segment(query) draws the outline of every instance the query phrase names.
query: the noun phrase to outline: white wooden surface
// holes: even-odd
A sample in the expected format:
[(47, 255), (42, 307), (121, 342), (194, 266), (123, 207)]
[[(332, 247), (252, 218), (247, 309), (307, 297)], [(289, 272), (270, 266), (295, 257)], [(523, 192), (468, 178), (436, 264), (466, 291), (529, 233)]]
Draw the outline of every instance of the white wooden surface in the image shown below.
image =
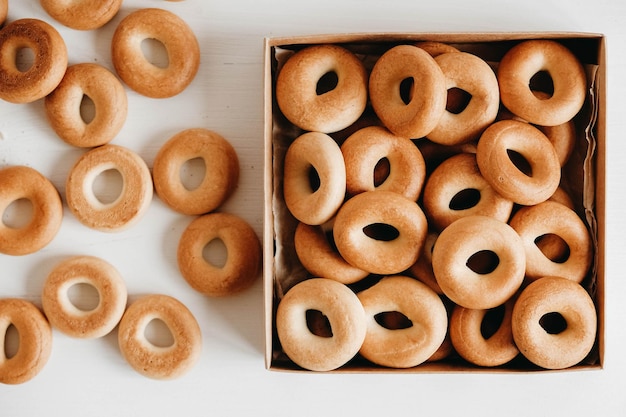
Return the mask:
[[(126, 0), (116, 19), (96, 32), (80, 32), (60, 26), (44, 13), (37, 0), (10, 0), (9, 20), (34, 16), (57, 26), (68, 46), (70, 63), (96, 62), (111, 69), (110, 42), (115, 25), (132, 10), (143, 7), (162, 7), (177, 13), (193, 27), (201, 45), (202, 61), (199, 73), (189, 88), (177, 97), (164, 100), (146, 99), (128, 89), (129, 111), (127, 123), (114, 142), (139, 152), (150, 166), (158, 149), (172, 134), (189, 127), (205, 127), (217, 131), (230, 140), (238, 151), (241, 165), (240, 188), (222, 209), (242, 215), (262, 235), (262, 42), (264, 37), (337, 32), (494, 31), (524, 31), (543, 30), (603, 32), (608, 38), (608, 122), (606, 356), (604, 371), (523, 375), (498, 374), (370, 375), (318, 375), (268, 372), (264, 367), (262, 281), (241, 295), (224, 299), (209, 299), (194, 292), (179, 275), (176, 264), (177, 240), (191, 218), (173, 213), (155, 198), (144, 220), (126, 232), (107, 234), (94, 231), (79, 224), (66, 208), (61, 232), (45, 250), (23, 257), (0, 256), (0, 296), (19, 296), (40, 304), (41, 285), (54, 264), (67, 256), (83, 253), (102, 257), (115, 265), (124, 276), (131, 300), (141, 294), (156, 292), (171, 294), (185, 303), (197, 317), (203, 332), (203, 355), (194, 369), (182, 378), (166, 382), (149, 380), (130, 369), (117, 349), (116, 331), (101, 339), (87, 341), (70, 338), (54, 330), (53, 352), (47, 365), (35, 379), (18, 386), (0, 385), (0, 417), (34, 416), (52, 413), (65, 416), (266, 415), (282, 416), (329, 415), (453, 414), (526, 416), (530, 415), (617, 416), (626, 413), (623, 378), (626, 371), (626, 291), (624, 245), (625, 225), (623, 187), (626, 176), (624, 131), (626, 106), (621, 96), (626, 89), (623, 72), (626, 61), (626, 3), (616, 0), (543, 0), (503, 1), (478, 0), (421, 2), (412, 0), (319, 0), (315, 1), (259, 0), (198, 1)], [(64, 194), (64, 182), (70, 167), (83, 151), (66, 145), (49, 129), (41, 101), (27, 105), (15, 105), (0, 101), (0, 165), (26, 164), (43, 172)]]

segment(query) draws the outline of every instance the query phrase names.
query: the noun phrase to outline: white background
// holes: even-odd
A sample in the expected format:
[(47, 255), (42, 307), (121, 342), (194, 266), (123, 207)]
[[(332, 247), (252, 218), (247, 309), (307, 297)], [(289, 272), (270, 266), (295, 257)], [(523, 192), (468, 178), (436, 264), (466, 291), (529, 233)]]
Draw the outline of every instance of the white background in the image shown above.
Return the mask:
[[(9, 20), (25, 17), (42, 18), (57, 27), (68, 45), (70, 64), (93, 61), (111, 69), (110, 40), (119, 20), (139, 7), (162, 7), (177, 13), (191, 25), (199, 40), (202, 52), (200, 72), (187, 90), (175, 98), (164, 100), (148, 99), (128, 90), (128, 121), (113, 142), (137, 151), (150, 166), (160, 146), (173, 134), (190, 127), (205, 127), (219, 132), (233, 143), (240, 157), (241, 175), (238, 191), (220, 210), (239, 214), (252, 224), (260, 238), (262, 233), (263, 37), (338, 32), (496, 31), (581, 31), (605, 33), (608, 41), (608, 93), (606, 346), (605, 369), (600, 371), (515, 374), (318, 375), (269, 372), (264, 367), (263, 301), (261, 280), (242, 295), (223, 299), (209, 299), (194, 292), (182, 279), (176, 267), (176, 248), (179, 236), (191, 219), (168, 210), (156, 197), (143, 220), (128, 231), (111, 234), (97, 232), (80, 225), (66, 208), (61, 230), (53, 242), (38, 253), (22, 257), (0, 256), (0, 296), (24, 297), (39, 305), (42, 284), (55, 263), (72, 254), (97, 255), (113, 264), (124, 276), (131, 300), (144, 293), (163, 292), (182, 300), (198, 318), (203, 334), (202, 357), (190, 373), (175, 381), (153, 381), (138, 374), (127, 365), (117, 349), (116, 331), (103, 338), (89, 341), (70, 338), (55, 330), (52, 354), (44, 370), (29, 382), (16, 386), (0, 385), (0, 417), (35, 416), (50, 414), (67, 416), (234, 415), (412, 415), (492, 415), (523, 416), (566, 415), (623, 416), (626, 412), (624, 374), (626, 370), (626, 293), (624, 245), (623, 184), (626, 177), (625, 107), (624, 103), (626, 54), (626, 3), (619, 0), (476, 0), (423, 2), (415, 0), (273, 0), (183, 1), (125, 0), (121, 11), (105, 28), (90, 32), (75, 31), (55, 23), (41, 8), (37, 0), (10, 0)], [(48, 127), (41, 101), (26, 105), (15, 105), (0, 101), (0, 165), (27, 164), (48, 176), (64, 196), (64, 181), (73, 163), (84, 151), (62, 143)]]

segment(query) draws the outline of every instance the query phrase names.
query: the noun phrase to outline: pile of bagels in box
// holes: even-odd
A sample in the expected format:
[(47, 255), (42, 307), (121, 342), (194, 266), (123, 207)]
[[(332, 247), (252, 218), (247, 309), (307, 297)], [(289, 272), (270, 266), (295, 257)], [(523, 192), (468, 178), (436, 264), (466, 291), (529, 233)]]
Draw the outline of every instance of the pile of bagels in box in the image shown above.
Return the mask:
[(272, 50), (272, 140), (271, 222), (275, 241), (271, 259), (272, 321), (272, 367), (321, 371), (341, 369), (469, 369), (563, 369), (597, 361), (598, 310), (592, 290), (595, 281), (596, 233), (586, 213), (581, 179), (585, 160), (591, 153), (585, 133), (592, 122), (590, 93), (593, 75), (560, 39), (518, 39), (497, 45), (501, 53), (475, 54), (489, 50), (489, 43), (401, 40), (378, 42), (348, 38), (343, 42), (286, 42)]
[[(261, 244), (253, 228), (242, 217), (218, 210), (238, 186), (240, 166), (236, 150), (224, 137), (204, 127), (190, 127), (163, 141), (151, 167), (121, 139), (111, 145), (127, 119), (127, 87), (147, 98), (166, 99), (177, 95), (187, 88), (196, 75), (200, 64), (200, 46), (190, 26), (175, 13), (159, 8), (145, 8), (128, 12), (116, 25), (110, 47), (113, 71), (94, 63), (68, 63), (68, 47), (55, 25), (60, 24), (76, 30), (75, 37), (83, 31), (98, 30), (116, 16), (122, 5), (122, 0), (95, 2), (61, 2), (41, 0), (41, 6), (50, 17), (50, 22), (35, 18), (6, 19), (7, 0), (0, 0), (0, 99), (18, 106), (41, 101), (51, 128), (67, 145), (84, 151), (68, 172), (64, 196), (70, 212), (84, 227), (99, 232), (114, 233), (132, 228), (143, 217), (156, 194), (169, 209), (189, 217), (189, 223), (180, 237), (176, 257), (180, 274), (194, 290), (211, 297), (228, 296), (249, 288), (261, 273)], [(9, 327), (14, 327), (19, 337), (17, 347), (9, 355), (3, 347), (0, 354), (0, 383), (19, 384), (31, 380), (44, 368), (52, 352), (53, 329), (79, 339), (101, 338), (116, 329), (120, 354), (134, 370), (149, 378), (172, 379), (187, 373), (199, 360), (202, 348), (201, 329), (191, 310), (170, 294), (145, 294), (129, 303), (124, 278), (110, 261), (88, 254), (89, 248), (77, 248), (80, 254), (68, 256), (49, 270), (37, 302), (5, 295), (0, 300), (0, 345), (5, 347)], [(62, 196), (53, 183), (33, 167), (5, 162), (0, 169), (0, 214), (17, 200), (29, 200), (33, 213), (25, 224), (17, 226), (0, 221), (0, 256), (28, 256), (48, 246), (56, 237), (65, 217)], [(122, 183), (119, 196), (103, 202), (93, 189), (95, 179), (108, 170), (117, 171)], [(181, 169), (186, 162), (198, 158), (204, 160), (205, 172), (199, 183), (191, 188), (182, 182)], [(70, 288), (82, 284), (90, 286), (99, 294), (95, 306), (80, 308), (70, 297)], [(164, 45), (168, 56), (166, 65), (153, 64), (142, 51), (141, 44), (145, 39), (155, 39)], [(172, 340), (159, 347), (144, 332), (153, 320), (161, 321), (169, 331)], [(214, 264), (202, 254), (204, 250), (214, 239), (221, 240), (228, 254), (223, 265)], [(90, 98), (96, 108), (90, 121), (81, 112), (83, 97)], [(19, 53), (31, 49), (34, 61), (29, 65), (20, 62)]]

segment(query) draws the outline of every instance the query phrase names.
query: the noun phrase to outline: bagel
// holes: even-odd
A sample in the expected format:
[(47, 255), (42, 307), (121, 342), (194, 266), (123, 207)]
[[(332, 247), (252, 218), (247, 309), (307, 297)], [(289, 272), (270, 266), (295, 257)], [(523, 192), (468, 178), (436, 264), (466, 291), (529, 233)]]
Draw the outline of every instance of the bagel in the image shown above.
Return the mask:
[[(197, 128), (191, 128), (180, 132), (173, 136), (161, 147), (154, 160), (152, 172), (155, 189), (158, 196), (171, 208), (180, 213), (190, 215), (200, 215), (213, 211), (223, 204), (235, 191), (239, 178), (239, 161), (236, 151), (230, 143), (220, 135), (207, 129)], [(181, 181), (180, 172), (184, 163), (199, 157), (204, 161), (205, 169), (204, 177), (199, 185), (193, 189), (188, 189)]]
[[(153, 194), (153, 187), (151, 175), (148, 167), (141, 157), (129, 149), (121, 146), (108, 144), (90, 150), (81, 156), (71, 169), (66, 181), (66, 198), (69, 209), (82, 224), (93, 229), (108, 232), (114, 232), (126, 229), (137, 223), (143, 216), (149, 207)], [(121, 193), (113, 202), (103, 203), (94, 195), (93, 186), (96, 177), (107, 170), (117, 170), (121, 175), (123, 183)]]
[[(76, 256), (64, 260), (55, 266), (45, 280), (42, 295), (42, 302), (43, 310), (51, 325), (69, 336), (80, 338), (98, 338), (109, 334), (119, 322), (126, 308), (127, 294), (126, 287), (122, 278), (117, 270), (107, 262), (99, 258), (91, 256)], [(69, 297), (70, 288), (78, 284), (87, 284), (96, 290), (98, 294), (98, 302), (94, 309), (86, 311), (74, 305)]]
[[(522, 286), (526, 265), (526, 260), (522, 240), (508, 224), (486, 216), (473, 215), (458, 219), (441, 232), (434, 245), (432, 257), (432, 266), (437, 282), (445, 295), (457, 304), (470, 309), (490, 309), (505, 303)], [(477, 271), (472, 268), (471, 259), (483, 252), (492, 253), (498, 258), (494, 268), (491, 264)]]
[[(79, 147), (94, 147), (106, 144), (115, 138), (124, 125), (127, 115), (127, 98), (125, 90), (120, 81), (108, 69), (96, 64), (84, 63), (70, 66), (57, 88), (46, 97), (44, 102), (47, 117), (53, 129), (59, 137), (69, 144)], [(80, 114), (81, 101), (85, 95), (93, 101), (95, 108), (94, 118), (87, 123)]]
[[(186, 22), (173, 13), (166, 10), (155, 8), (145, 8), (132, 12), (121, 21), (114, 32), (111, 44), (112, 62), (117, 73), (124, 82), (133, 90), (142, 95), (152, 98), (167, 98), (175, 96), (182, 92), (192, 82), (196, 75), (200, 64), (200, 50), (197, 38)], [(162, 43), (167, 51), (168, 63), (166, 67), (162, 68), (149, 62), (142, 51), (141, 44), (145, 39), (154, 39)]]
[[(149, 378), (163, 380), (168, 380), (178, 378), (189, 372), (199, 359), (202, 348), (202, 339), (201, 330), (194, 316), (188, 308), (178, 300), (170, 296), (162, 294), (151, 294), (142, 296), (131, 303), (126, 310), (119, 324), (118, 337), (118, 342), (121, 354), (130, 366), (139, 373)], [(167, 347), (157, 346), (152, 343), (146, 338), (145, 330), (149, 323), (156, 319), (162, 321), (170, 332), (173, 338), (173, 344)]]
[[(61, 81), (65, 73), (68, 63), (67, 50), (65, 42), (57, 30), (49, 24), (39, 19), (26, 18), (13, 21), (5, 25), (0, 32), (0, 99), (13, 103), (30, 103), (43, 98), (55, 89)], [(34, 63), (24, 70), (18, 69), (16, 64), (17, 52), (26, 47), (34, 52)]]
[(35, 305), (28, 301), (14, 298), (0, 299), (0, 343), (5, 347), (5, 339), (8, 327), (13, 325), (19, 335), (19, 346), (16, 353), (8, 359), (3, 348), (0, 357), (0, 382), (6, 384), (21, 384), (30, 380), (39, 374), (47, 363), (52, 349), (52, 330), (45, 316)]
[[(502, 120), (491, 125), (483, 132), (477, 146), (476, 158), (480, 172), (488, 183), (502, 196), (516, 203), (523, 205), (533, 205), (544, 201), (552, 196), (560, 184), (561, 176), (561, 167), (554, 147), (543, 133), (530, 124), (514, 120)], [(510, 156), (511, 151), (516, 152), (521, 155), (530, 166), (531, 173), (528, 175), (515, 165)]]
[[(574, 54), (566, 47), (556, 41), (548, 40), (527, 40), (518, 44), (505, 53), (498, 66), (497, 74), (502, 104), (514, 114), (533, 124), (544, 126), (555, 126), (568, 122), (579, 112), (584, 103), (586, 95), (586, 75), (583, 66)], [(548, 98), (541, 98), (536, 96), (531, 89), (530, 84), (531, 78), (538, 73), (543, 71), (548, 72), (551, 78), (554, 90)]]
[(122, 0), (108, 0), (95, 2), (87, 0), (72, 1), (46, 0), (40, 0), (41, 5), (46, 12), (53, 18), (62, 24), (73, 29), (82, 30), (91, 30), (100, 28), (110, 21), (118, 12), (122, 4)]
[(4, 222), (0, 221), (0, 252), (5, 254), (18, 256), (34, 253), (47, 246), (57, 234), (61, 226), (63, 215), (63, 207), (60, 195), (54, 185), (45, 177), (35, 169), (25, 166), (11, 166), (0, 169), (0, 213), (4, 213), (7, 207), (16, 201), (23, 199), (28, 200), (32, 206), (32, 219), (23, 227), (15, 228), (7, 226)]
[[(543, 277), (531, 283), (522, 291), (513, 308), (512, 329), (514, 340), (521, 353), (534, 364), (546, 369), (564, 369), (580, 363), (591, 350), (595, 342), (597, 330), (597, 313), (592, 299), (582, 286), (575, 282), (561, 277)], [(565, 323), (564, 329), (550, 327), (548, 318), (552, 315), (560, 316)]]
[[(436, 293), (424, 284), (414, 279), (404, 276), (389, 276), (383, 278), (371, 287), (356, 294), (364, 307), (367, 324), (367, 331), (362, 345), (359, 352), (363, 357), (378, 365), (396, 368), (407, 368), (417, 366), (431, 358), (442, 344), (446, 336), (448, 325), (448, 318), (446, 309), (442, 301)], [(391, 312), (403, 314), (408, 320), (409, 326), (397, 328), (380, 323), (378, 318), (382, 315)]]
[[(283, 351), (295, 364), (305, 369), (322, 372), (339, 368), (356, 356), (364, 340), (366, 333), (366, 325), (364, 309), (355, 293), (343, 284), (333, 280), (321, 278), (313, 278), (301, 282), (290, 288), (278, 304), (276, 315), (276, 331)], [(306, 316), (308, 311), (319, 311), (328, 319), (332, 333), (330, 337), (319, 336), (311, 331), (308, 325)]]
[[(346, 191), (346, 176), (344, 159), (339, 146), (330, 136), (320, 132), (307, 132), (295, 139), (288, 147), (284, 162), (283, 191), (285, 204), (293, 216), (300, 221), (313, 225), (323, 224), (332, 218), (344, 201)], [(311, 169), (313, 169), (319, 179), (319, 184), (311, 184)]]
[[(364, 112), (367, 101), (367, 73), (362, 63), (352, 52), (338, 45), (325, 44), (307, 47), (290, 56), (278, 73), (275, 85), (276, 102), (282, 113), (289, 121), (303, 130), (330, 133), (339, 131), (352, 125)], [(336, 85), (328, 91), (318, 91), (318, 85), (326, 74), (334, 74), (336, 78)]]
[[(396, 135), (414, 139), (425, 137), (436, 127), (445, 110), (447, 97), (446, 82), (445, 76), (439, 66), (429, 53), (418, 47), (410, 45), (398, 45), (388, 50), (377, 60), (372, 69), (369, 80), (369, 90), (371, 104), (375, 112), (386, 127)], [(403, 98), (401, 92), (401, 84), (408, 79), (412, 81), (408, 103)]]
[[(425, 179), (425, 162), (419, 150), (412, 141), (404, 137), (398, 136), (379, 126), (370, 126), (359, 130), (353, 134), (341, 145), (346, 171), (346, 190), (349, 195), (353, 195), (366, 191), (371, 191), (376, 189), (397, 192), (412, 200), (417, 201), (422, 189)], [(378, 185), (375, 180), (375, 173), (377, 164), (384, 159), (389, 163), (389, 175)]]
[[(334, 232), (334, 238), (338, 251), (347, 262), (358, 268), (371, 273), (388, 275), (403, 272), (415, 263), (422, 249), (427, 233), (427, 224), (426, 217), (417, 203), (399, 194), (389, 191), (367, 191), (351, 198), (341, 207), (335, 219)], [(376, 230), (377, 226), (383, 226), (381, 236), (377, 236)], [(367, 232), (369, 226), (375, 226), (371, 237)], [(385, 233), (389, 229), (396, 233), (389, 234)]]

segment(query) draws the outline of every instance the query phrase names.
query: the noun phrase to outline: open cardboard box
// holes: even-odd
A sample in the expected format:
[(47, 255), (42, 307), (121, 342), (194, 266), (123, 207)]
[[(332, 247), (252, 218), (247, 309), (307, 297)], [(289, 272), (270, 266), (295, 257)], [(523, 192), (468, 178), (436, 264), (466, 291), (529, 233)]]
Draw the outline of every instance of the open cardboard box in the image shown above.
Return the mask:
[[(335, 43), (347, 47), (363, 59), (367, 66), (372, 64), (381, 53), (392, 45), (420, 41), (438, 41), (452, 44), (461, 50), (474, 53), (495, 66), (505, 52), (515, 43), (529, 39), (553, 39), (563, 43), (574, 52), (587, 69), (589, 91), (587, 103), (577, 118), (578, 140), (574, 154), (564, 171), (569, 190), (575, 200), (577, 212), (588, 224), (595, 246), (595, 255), (591, 271), (583, 283), (593, 297), (598, 315), (598, 328), (596, 344), (586, 359), (579, 364), (566, 370), (602, 369), (604, 356), (604, 291), (605, 273), (604, 269), (605, 241), (605, 164), (606, 142), (605, 118), (606, 94), (606, 50), (605, 39), (601, 34), (581, 33), (539, 32), (525, 33), (436, 33), (323, 35), (265, 39), (264, 94), (265, 117), (264, 226), (264, 280), (266, 351), (266, 367), (271, 370), (302, 371), (282, 352), (275, 330), (275, 312), (280, 298), (292, 285), (306, 277), (290, 242), (293, 224), (281, 198), (282, 159), (289, 143), (302, 133), (281, 115), (274, 98), (274, 85), (278, 68), (291, 52), (312, 44)], [(511, 362), (498, 368), (479, 368), (454, 355), (439, 362), (427, 362), (411, 369), (393, 369), (376, 366), (357, 355), (351, 362), (333, 372), (525, 372), (541, 370), (520, 356)]]

